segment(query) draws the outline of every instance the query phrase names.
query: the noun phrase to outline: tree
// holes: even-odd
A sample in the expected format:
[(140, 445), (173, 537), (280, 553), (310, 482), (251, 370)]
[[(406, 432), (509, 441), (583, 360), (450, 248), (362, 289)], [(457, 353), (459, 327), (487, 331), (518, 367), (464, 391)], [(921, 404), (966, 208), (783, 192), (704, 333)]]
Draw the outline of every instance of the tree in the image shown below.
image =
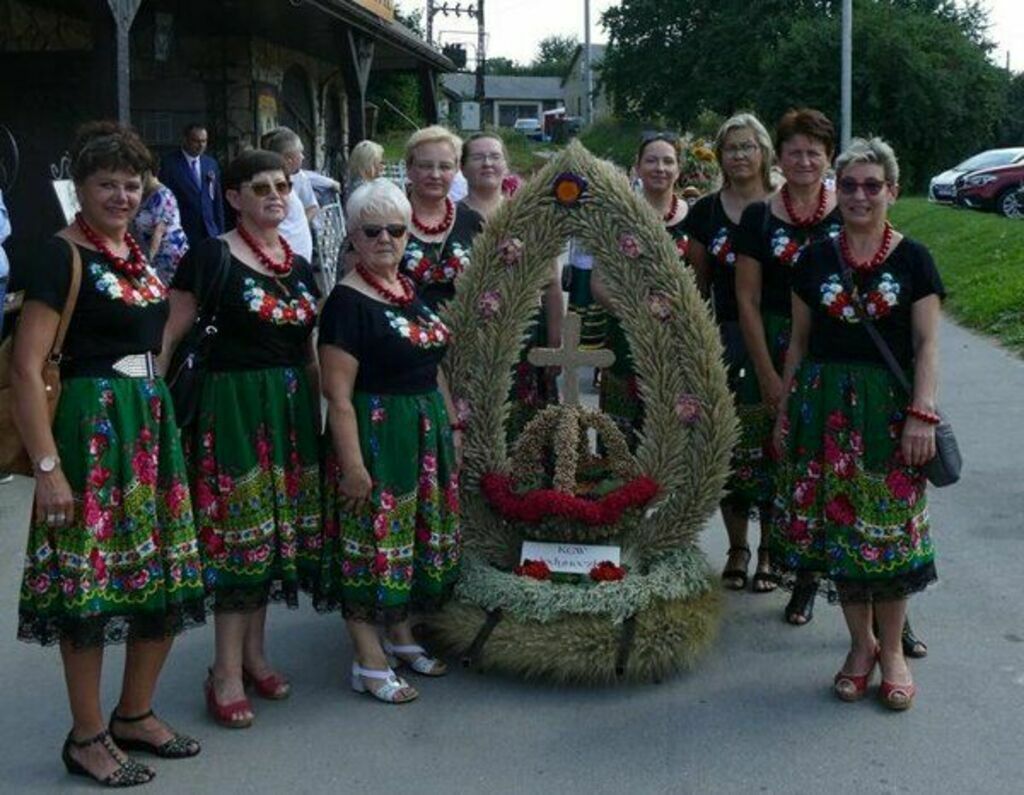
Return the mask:
[(535, 75), (563, 76), (568, 70), (569, 64), (579, 44), (578, 38), (574, 35), (564, 36), (554, 35), (542, 39), (538, 45), (538, 51), (529, 68), (530, 72)]
[(487, 74), (500, 75), (520, 75), (528, 73), (528, 68), (509, 58), (508, 57), (488, 57), (485, 63), (485, 71)]

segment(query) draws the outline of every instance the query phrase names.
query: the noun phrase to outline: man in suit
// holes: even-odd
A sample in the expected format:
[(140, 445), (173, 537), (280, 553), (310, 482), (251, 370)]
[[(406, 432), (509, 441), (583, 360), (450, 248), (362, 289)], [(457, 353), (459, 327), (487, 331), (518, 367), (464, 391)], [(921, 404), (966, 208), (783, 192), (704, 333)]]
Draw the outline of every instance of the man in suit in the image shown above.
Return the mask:
[(165, 156), (161, 163), (159, 177), (162, 183), (171, 190), (178, 202), (182, 224), (190, 246), (194, 246), (204, 239), (217, 236), (224, 231), (224, 212), (219, 169), (216, 159), (205, 154), (208, 142), (208, 132), (201, 124), (191, 123), (184, 129), (181, 149)]

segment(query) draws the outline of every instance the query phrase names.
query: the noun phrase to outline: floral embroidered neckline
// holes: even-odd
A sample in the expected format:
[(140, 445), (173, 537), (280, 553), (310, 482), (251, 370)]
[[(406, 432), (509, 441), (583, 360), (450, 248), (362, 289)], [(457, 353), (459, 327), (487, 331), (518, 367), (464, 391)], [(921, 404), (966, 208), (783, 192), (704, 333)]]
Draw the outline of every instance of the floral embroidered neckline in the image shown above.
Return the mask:
[(875, 321), (889, 315), (898, 303), (901, 286), (891, 273), (884, 272), (875, 288), (861, 297), (855, 293), (853, 296), (845, 289), (838, 274), (832, 274), (827, 281), (821, 285), (822, 303), (829, 315), (838, 320), (851, 323), (860, 322), (854, 301), (860, 300), (866, 314)]
[(297, 297), (289, 300), (269, 293), (252, 277), (245, 277), (243, 281), (243, 298), (249, 310), (259, 316), (261, 320), (280, 325), (311, 326), (315, 321), (317, 313), (315, 299), (303, 281), (298, 281), (296, 285)]
[(89, 264), (88, 271), (98, 292), (110, 299), (135, 307), (144, 307), (162, 302), (166, 299), (167, 289), (154, 270), (147, 266), (140, 276), (136, 278), (126, 276), (95, 261)]
[(451, 334), (448, 328), (435, 313), (425, 306), (421, 306), (414, 320), (390, 308), (385, 310), (385, 315), (392, 329), (396, 331), (401, 337), (411, 343), (414, 347), (428, 349), (443, 347), (448, 344)]
[[(410, 239), (405, 256), (404, 269), (417, 284), (449, 284), (470, 265), (470, 247), (462, 242), (449, 239), (450, 253), (445, 257), (445, 247), (434, 244), (418, 244)], [(432, 257), (427, 251), (432, 248), (437, 250)]]

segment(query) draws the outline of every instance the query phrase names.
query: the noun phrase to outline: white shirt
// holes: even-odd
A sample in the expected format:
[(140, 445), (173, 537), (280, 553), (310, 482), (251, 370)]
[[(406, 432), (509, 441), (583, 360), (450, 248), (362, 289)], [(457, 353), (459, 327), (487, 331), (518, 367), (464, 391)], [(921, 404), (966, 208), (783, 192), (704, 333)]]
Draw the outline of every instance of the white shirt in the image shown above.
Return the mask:
[(310, 262), (312, 258), (313, 242), (310, 227), (305, 212), (305, 207), (295, 188), (288, 195), (286, 217), (278, 227), (278, 232), (288, 243), (296, 254), (300, 255)]
[(466, 179), (461, 170), (456, 172), (451, 185), (449, 193), (449, 198), (456, 204), (468, 195), (468, 184)]

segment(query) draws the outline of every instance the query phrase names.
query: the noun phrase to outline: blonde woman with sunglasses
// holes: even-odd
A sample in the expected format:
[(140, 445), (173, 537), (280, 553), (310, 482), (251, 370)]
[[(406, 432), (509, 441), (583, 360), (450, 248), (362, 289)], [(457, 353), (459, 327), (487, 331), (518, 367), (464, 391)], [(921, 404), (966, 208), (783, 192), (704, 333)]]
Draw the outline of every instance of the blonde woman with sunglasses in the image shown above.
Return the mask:
[(200, 304), (210, 295), (217, 276), (226, 273), (216, 310), (218, 332), (212, 339), (197, 419), (182, 431), (192, 475), (192, 490), (207, 589), (213, 596), (216, 633), (215, 659), (204, 687), (209, 715), (222, 726), (237, 728), (249, 726), (255, 715), (244, 688), (248, 684), (264, 699), (284, 699), (290, 694), (290, 682), (267, 659), (264, 639), (267, 603), (280, 600), (295, 608), (300, 587), (309, 583), (318, 568), (320, 537), (318, 368), (311, 338), (317, 315), (318, 292), (308, 260), (295, 252), (279, 232), (292, 190), (282, 157), (269, 151), (248, 151), (239, 156), (224, 173), (227, 200), (235, 210), (239, 221), (234, 231), (199, 244), (181, 262), (171, 286), (171, 315), (163, 345), (166, 358), (195, 321)]

